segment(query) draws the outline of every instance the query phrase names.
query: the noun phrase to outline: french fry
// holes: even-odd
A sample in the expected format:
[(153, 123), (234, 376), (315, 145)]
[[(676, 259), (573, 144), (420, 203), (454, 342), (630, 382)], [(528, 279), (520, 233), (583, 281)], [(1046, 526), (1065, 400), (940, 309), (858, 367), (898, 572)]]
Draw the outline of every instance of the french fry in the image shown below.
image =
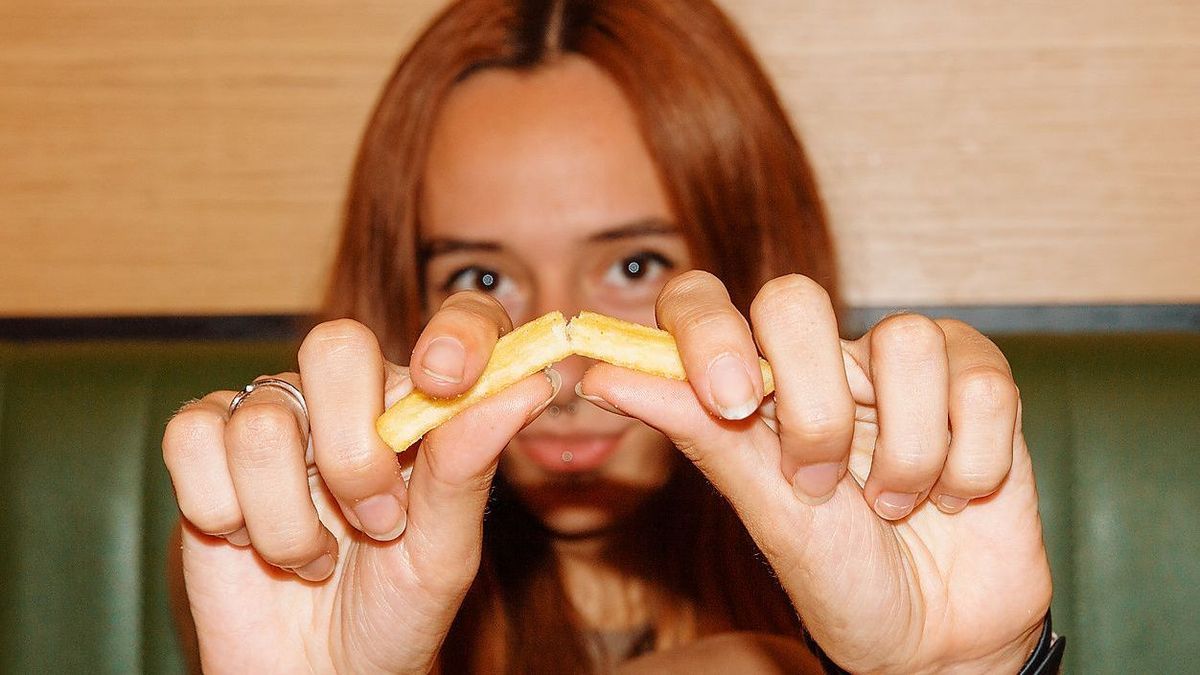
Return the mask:
[[(398, 453), (404, 451), (428, 432), (468, 407), (571, 355), (576, 354), (670, 379), (685, 380), (686, 376), (675, 340), (668, 332), (591, 312), (583, 312), (568, 323), (559, 312), (552, 312), (518, 328), (499, 340), (485, 369), (476, 384), (463, 394), (453, 399), (437, 399), (415, 391), (399, 401), (378, 418), (376, 425), (379, 436)], [(773, 373), (767, 361), (759, 358), (766, 394), (774, 392)]]
[[(573, 353), (639, 371), (671, 379), (685, 380), (686, 376), (674, 337), (666, 331), (591, 312), (583, 311), (568, 323), (568, 333)], [(768, 363), (760, 357), (759, 362), (767, 396), (774, 391), (773, 373)]]
[(519, 327), (499, 339), (481, 376), (468, 391), (457, 397), (449, 399), (437, 399), (415, 390), (388, 409), (376, 420), (376, 428), (380, 437), (396, 452), (403, 452), (425, 434), (468, 407), (508, 387), (526, 377), (572, 354), (567, 335), (567, 323), (561, 312), (552, 312)]

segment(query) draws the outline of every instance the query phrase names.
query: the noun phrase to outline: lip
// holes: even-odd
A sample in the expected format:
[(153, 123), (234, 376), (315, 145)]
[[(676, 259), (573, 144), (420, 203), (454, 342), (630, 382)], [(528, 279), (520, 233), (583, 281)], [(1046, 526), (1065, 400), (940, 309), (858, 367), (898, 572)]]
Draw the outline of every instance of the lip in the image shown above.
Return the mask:
[(598, 469), (610, 458), (617, 448), (621, 435), (561, 435), (539, 434), (519, 437), (518, 449), (544, 470), (556, 473), (578, 473), (592, 471)]

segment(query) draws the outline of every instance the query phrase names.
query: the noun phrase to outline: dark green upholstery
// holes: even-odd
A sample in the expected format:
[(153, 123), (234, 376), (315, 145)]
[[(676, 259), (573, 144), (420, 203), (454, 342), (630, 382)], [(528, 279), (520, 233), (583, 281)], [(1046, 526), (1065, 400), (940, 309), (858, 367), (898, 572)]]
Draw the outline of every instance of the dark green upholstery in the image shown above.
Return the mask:
[[(164, 564), (166, 539), (176, 514), (158, 446), (166, 419), (183, 401), (213, 389), (237, 387), (257, 374), (291, 369), (292, 347), (279, 343), (122, 343), (0, 345), (0, 647), (0, 672), (96, 673), (179, 672), (180, 664), (165, 599)], [(1045, 527), (1055, 575), (1055, 626), (1071, 638), (1068, 662), (1073, 673), (1200, 672), (1200, 336), (1011, 337), (1000, 341), (1014, 366), (1025, 403), (1025, 428), (1037, 465)]]

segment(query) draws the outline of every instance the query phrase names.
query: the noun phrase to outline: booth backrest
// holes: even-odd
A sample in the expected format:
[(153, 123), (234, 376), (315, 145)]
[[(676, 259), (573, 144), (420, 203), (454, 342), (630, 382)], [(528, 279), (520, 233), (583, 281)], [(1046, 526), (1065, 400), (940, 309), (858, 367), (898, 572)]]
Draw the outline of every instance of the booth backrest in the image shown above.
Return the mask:
[[(167, 607), (164, 574), (166, 540), (177, 515), (159, 447), (165, 420), (185, 401), (215, 389), (234, 389), (259, 374), (293, 369), (295, 346), (284, 343), (191, 343), (93, 342), (85, 343), (0, 343), (0, 666), (0, 672), (174, 673), (183, 671)], [(1070, 636), (1069, 670), (1082, 673), (1200, 672), (1200, 393), (1200, 335), (1014, 336), (999, 340), (1013, 366), (1024, 400), (1025, 429), (1037, 468), (1044, 526), (1055, 578), (1054, 616), (1056, 629)]]

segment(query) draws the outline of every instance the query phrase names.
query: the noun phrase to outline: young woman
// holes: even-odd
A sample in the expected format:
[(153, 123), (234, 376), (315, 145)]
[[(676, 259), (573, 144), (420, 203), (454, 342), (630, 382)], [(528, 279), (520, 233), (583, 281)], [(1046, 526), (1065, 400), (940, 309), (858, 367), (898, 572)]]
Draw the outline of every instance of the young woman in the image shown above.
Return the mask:
[[(216, 392), (182, 410), (167, 428), (163, 451), (181, 505), (182, 569), (200, 659), (208, 671), (445, 672), (727, 671), (821, 672), (814, 649), (851, 671), (924, 672), (946, 670), (1016, 672), (1039, 643), (1051, 591), (1030, 460), (1020, 432), (1018, 393), (1001, 352), (964, 324), (899, 314), (855, 341), (839, 340), (831, 244), (804, 153), (757, 63), (718, 9), (700, 0), (462, 0), (436, 19), (400, 64), (384, 90), (358, 157), (325, 321), (310, 332), (299, 351), (299, 369), (234, 401), (234, 392)], [(426, 436), (414, 455), (410, 483), (374, 431), (374, 418), (414, 387), (434, 396), (455, 396), (473, 385), (501, 333), (554, 308), (568, 315), (588, 309), (668, 329), (677, 337), (689, 381), (669, 381), (573, 357), (470, 409)], [(760, 352), (773, 365), (778, 391), (766, 399), (756, 360)]]

